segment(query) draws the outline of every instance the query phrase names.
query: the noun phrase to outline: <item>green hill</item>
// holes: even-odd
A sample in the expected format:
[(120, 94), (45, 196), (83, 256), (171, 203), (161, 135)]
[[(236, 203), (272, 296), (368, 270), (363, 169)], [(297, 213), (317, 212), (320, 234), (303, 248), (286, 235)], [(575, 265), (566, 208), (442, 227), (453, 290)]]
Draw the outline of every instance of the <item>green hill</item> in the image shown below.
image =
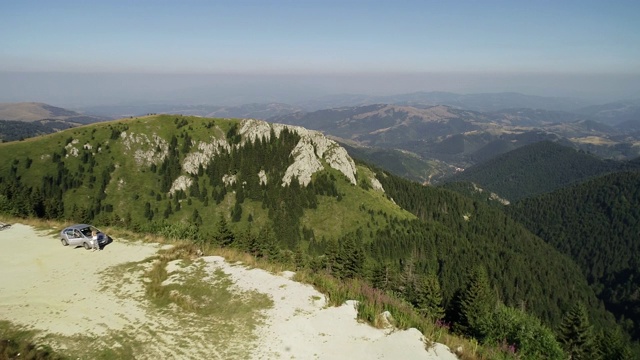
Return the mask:
[[(190, 224), (196, 221), (201, 236), (214, 233), (218, 219), (224, 214), (239, 229), (276, 222), (274, 228), (287, 229), (294, 225), (314, 224), (315, 235), (336, 237), (339, 232), (353, 231), (369, 222), (369, 215), (358, 210), (358, 206), (364, 204), (400, 218), (412, 217), (384, 198), (381, 193), (354, 185), (339, 171), (330, 167), (323, 158), (317, 161), (325, 170), (315, 173), (310, 186), (282, 186), (285, 173), (294, 162), (294, 157), (290, 155), (301, 138), (296, 132), (278, 128), (280, 136), (276, 138), (274, 129), (269, 128), (252, 142), (239, 139), (239, 121), (206, 119), (194, 117), (177, 117), (166, 115), (95, 124), (17, 143), (2, 144), (0, 160), (3, 194), (10, 194), (15, 214), (68, 219), (79, 222), (92, 220), (107, 224), (121, 225), (144, 231), (151, 231), (168, 223)], [(337, 213), (350, 213), (330, 225), (323, 225), (323, 219)], [(358, 171), (358, 181), (367, 183), (367, 168)], [(302, 234), (292, 230), (288, 235), (292, 244)], [(348, 193), (350, 201), (340, 201)], [(262, 170), (264, 178), (262, 183), (258, 177)]]
[[(555, 328), (564, 314), (577, 301), (587, 305), (594, 323), (600, 328), (613, 326), (614, 318), (602, 308), (579, 268), (568, 258), (508, 217), (500, 210), (448, 190), (424, 186), (354, 162), (341, 147), (318, 132), (255, 120), (230, 120), (162, 115), (93, 124), (19, 142), (0, 144), (0, 213), (16, 216), (31, 216), (116, 226), (218, 246), (235, 246), (258, 257), (264, 257), (340, 278), (358, 278), (405, 299), (412, 307), (421, 308), (421, 284), (430, 276), (436, 275), (448, 321), (462, 324), (459, 299), (471, 275), (479, 268), (485, 269), (495, 298), (489, 305), (499, 303), (524, 309)], [(459, 325), (459, 331), (475, 336), (467, 325)]]
[(632, 335), (636, 339), (640, 339), (640, 267), (640, 182), (640, 173), (623, 172), (608, 175), (550, 193), (519, 201), (507, 210), (510, 214), (529, 229), (553, 246), (576, 261), (598, 296)]
[(595, 156), (552, 142), (544, 141), (522, 147), (472, 167), (447, 179), (446, 182), (472, 182), (511, 201), (515, 201), (526, 197), (552, 191), (561, 187), (607, 173), (628, 169), (640, 168), (637, 164), (603, 160)]

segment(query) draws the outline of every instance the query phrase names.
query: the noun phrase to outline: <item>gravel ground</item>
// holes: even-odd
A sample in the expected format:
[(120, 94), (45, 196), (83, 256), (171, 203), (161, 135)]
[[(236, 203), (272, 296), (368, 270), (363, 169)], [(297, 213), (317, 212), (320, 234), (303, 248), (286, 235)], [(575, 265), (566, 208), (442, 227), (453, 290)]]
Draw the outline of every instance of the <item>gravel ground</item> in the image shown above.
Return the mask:
[[(96, 252), (62, 246), (56, 236), (19, 224), (0, 232), (0, 319), (38, 331), (43, 341), (61, 350), (87, 345), (82, 339), (89, 339), (95, 348), (106, 347), (113, 349), (129, 347), (130, 352), (121, 352), (136, 358), (176, 358), (191, 359), (232, 357), (243, 352), (229, 352), (226, 345), (207, 340), (216, 329), (216, 325), (189, 327), (188, 315), (179, 314), (175, 307), (158, 311), (144, 296), (144, 272), (152, 262), (147, 260), (161, 249), (160, 245), (117, 241)], [(255, 330), (249, 344), (232, 344), (243, 348), (255, 359), (457, 359), (446, 346), (439, 344), (427, 351), (418, 330), (394, 331), (377, 329), (356, 321), (356, 310), (351, 302), (339, 307), (325, 307), (324, 296), (309, 286), (288, 279), (291, 274), (274, 275), (264, 271), (226, 263), (223, 258), (213, 256), (196, 259), (195, 264), (203, 263), (211, 275), (219, 268), (230, 277), (238, 291), (258, 291), (271, 297), (275, 305), (264, 312), (266, 319)], [(124, 264), (132, 264), (127, 272), (119, 274), (115, 269)]]

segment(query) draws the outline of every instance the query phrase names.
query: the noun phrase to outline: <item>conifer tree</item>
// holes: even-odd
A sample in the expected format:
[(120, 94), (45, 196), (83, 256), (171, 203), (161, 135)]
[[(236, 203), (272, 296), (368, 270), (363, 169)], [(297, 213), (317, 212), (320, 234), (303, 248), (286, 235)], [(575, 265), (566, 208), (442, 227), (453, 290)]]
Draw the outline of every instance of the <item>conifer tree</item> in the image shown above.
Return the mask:
[(242, 218), (242, 207), (238, 201), (237, 200), (231, 212), (231, 218), (232, 222), (239, 222)]
[(326, 270), (334, 275), (338, 277), (342, 275), (342, 266), (338, 263), (338, 259), (339, 247), (337, 241), (331, 239), (326, 242), (325, 252), (326, 264)]
[(259, 250), (257, 255), (271, 260), (277, 260), (278, 258), (279, 252), (277, 244), (277, 241), (273, 232), (269, 226), (264, 226), (259, 233), (257, 241)]
[(194, 209), (191, 217), (191, 221), (194, 225), (198, 226), (202, 225), (203, 221), (203, 220), (199, 213), (197, 209)]
[(467, 334), (481, 340), (484, 332), (483, 328), (487, 323), (494, 308), (496, 303), (495, 297), (490, 287), (487, 273), (483, 267), (476, 267), (472, 272), (468, 282), (460, 297), (460, 323), (457, 325), (458, 329)]
[(383, 290), (389, 290), (391, 289), (393, 273), (391, 265), (387, 262), (382, 263), (375, 263), (374, 267), (371, 281), (374, 287)]
[(221, 215), (217, 225), (217, 232), (215, 238), (217, 242), (220, 246), (225, 247), (229, 246), (233, 243), (235, 239), (234, 235), (229, 228), (226, 220), (224, 216), (225, 215)]
[(415, 254), (412, 253), (410, 257), (404, 261), (402, 272), (400, 275), (400, 284), (397, 288), (407, 301), (414, 303), (415, 301), (416, 274), (415, 265)]
[(416, 282), (417, 285), (415, 290), (417, 310), (424, 316), (435, 320), (442, 319), (444, 316), (444, 309), (442, 305), (443, 300), (440, 285), (436, 274), (432, 273), (425, 276), (420, 276)]
[(342, 271), (338, 276), (343, 277), (353, 278), (362, 272), (362, 268), (364, 263), (364, 252), (356, 241), (353, 234), (349, 234), (341, 240), (337, 256), (336, 262), (341, 267)]
[(619, 328), (612, 330), (606, 330), (600, 333), (597, 337), (597, 344), (598, 350), (601, 356), (602, 360), (630, 360), (634, 358), (629, 345), (625, 343), (621, 332)]
[(559, 339), (568, 355), (571, 360), (590, 359), (596, 358), (595, 353), (596, 349), (594, 345), (594, 341), (586, 307), (580, 302), (575, 304), (565, 315), (559, 327)]

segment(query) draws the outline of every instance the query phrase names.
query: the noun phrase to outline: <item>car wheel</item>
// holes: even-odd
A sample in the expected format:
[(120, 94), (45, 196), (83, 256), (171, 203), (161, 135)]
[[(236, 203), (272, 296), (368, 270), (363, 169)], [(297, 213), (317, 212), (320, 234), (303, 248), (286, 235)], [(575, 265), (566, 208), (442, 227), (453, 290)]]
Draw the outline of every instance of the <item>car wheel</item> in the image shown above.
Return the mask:
[(83, 245), (86, 250), (90, 250), (90, 247), (88, 243), (84, 242)]
[(61, 239), (61, 242), (63, 246), (67, 246), (69, 245), (66, 239)]

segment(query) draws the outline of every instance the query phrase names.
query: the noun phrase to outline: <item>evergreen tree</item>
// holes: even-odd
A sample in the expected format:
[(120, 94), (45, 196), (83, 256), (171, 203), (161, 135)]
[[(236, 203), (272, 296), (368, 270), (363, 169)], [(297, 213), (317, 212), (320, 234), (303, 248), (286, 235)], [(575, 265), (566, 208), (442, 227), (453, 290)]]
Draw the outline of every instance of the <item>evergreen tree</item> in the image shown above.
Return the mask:
[(598, 352), (600, 353), (602, 360), (630, 360), (634, 358), (631, 350), (629, 346), (625, 341), (619, 328), (612, 330), (606, 330), (600, 333), (597, 337), (597, 342)]
[(222, 247), (226, 247), (232, 245), (235, 239), (234, 235), (229, 228), (226, 220), (224, 216), (225, 215), (221, 215), (217, 225), (217, 232), (215, 238), (216, 242)]
[(354, 234), (349, 234), (343, 238), (340, 242), (339, 250), (337, 256), (336, 262), (341, 269), (341, 273), (337, 276), (342, 277), (353, 278), (362, 273), (362, 269), (364, 262), (364, 252), (361, 247), (357, 242)]
[(490, 287), (488, 277), (486, 271), (483, 267), (476, 267), (472, 272), (469, 280), (461, 295), (460, 302), (460, 323), (457, 325), (459, 330), (469, 335), (481, 340), (483, 336), (484, 329), (494, 308), (496, 303), (496, 299)]
[(234, 222), (239, 222), (242, 218), (242, 207), (238, 201), (237, 200), (231, 212), (231, 221)]
[(374, 267), (371, 281), (373, 286), (379, 289), (384, 290), (390, 290), (391, 288), (393, 278), (392, 267), (388, 262), (379, 263), (379, 262), (374, 265)]
[(277, 261), (279, 253), (277, 241), (273, 232), (269, 226), (264, 226), (260, 231), (257, 238), (258, 252), (257, 256), (265, 258), (271, 260), (275, 260)]
[(305, 253), (301, 246), (302, 245), (298, 245), (295, 250), (294, 255), (294, 264), (296, 268), (296, 270), (299, 270), (305, 268), (307, 264), (307, 261)]
[(325, 244), (326, 270), (336, 276), (341, 276), (342, 272), (342, 266), (338, 262), (339, 245), (336, 240), (330, 239)]
[(203, 221), (203, 220), (199, 213), (197, 209), (194, 209), (191, 218), (191, 220), (194, 225), (198, 226), (202, 225)]
[(559, 328), (559, 339), (571, 360), (592, 359), (596, 358), (595, 351), (594, 341), (590, 324), (586, 308), (582, 303), (576, 303), (565, 316), (562, 321)]
[(425, 276), (420, 276), (416, 282), (417, 285), (415, 290), (416, 300), (416, 305), (418, 310), (423, 316), (428, 317), (434, 320), (442, 319), (444, 316), (444, 309), (442, 305), (443, 300), (440, 285), (437, 277), (433, 272)]
[(414, 303), (416, 298), (415, 294), (416, 280), (415, 258), (413, 253), (409, 258), (405, 260), (400, 277), (400, 281), (399, 285), (397, 289), (403, 296), (408, 302)]

